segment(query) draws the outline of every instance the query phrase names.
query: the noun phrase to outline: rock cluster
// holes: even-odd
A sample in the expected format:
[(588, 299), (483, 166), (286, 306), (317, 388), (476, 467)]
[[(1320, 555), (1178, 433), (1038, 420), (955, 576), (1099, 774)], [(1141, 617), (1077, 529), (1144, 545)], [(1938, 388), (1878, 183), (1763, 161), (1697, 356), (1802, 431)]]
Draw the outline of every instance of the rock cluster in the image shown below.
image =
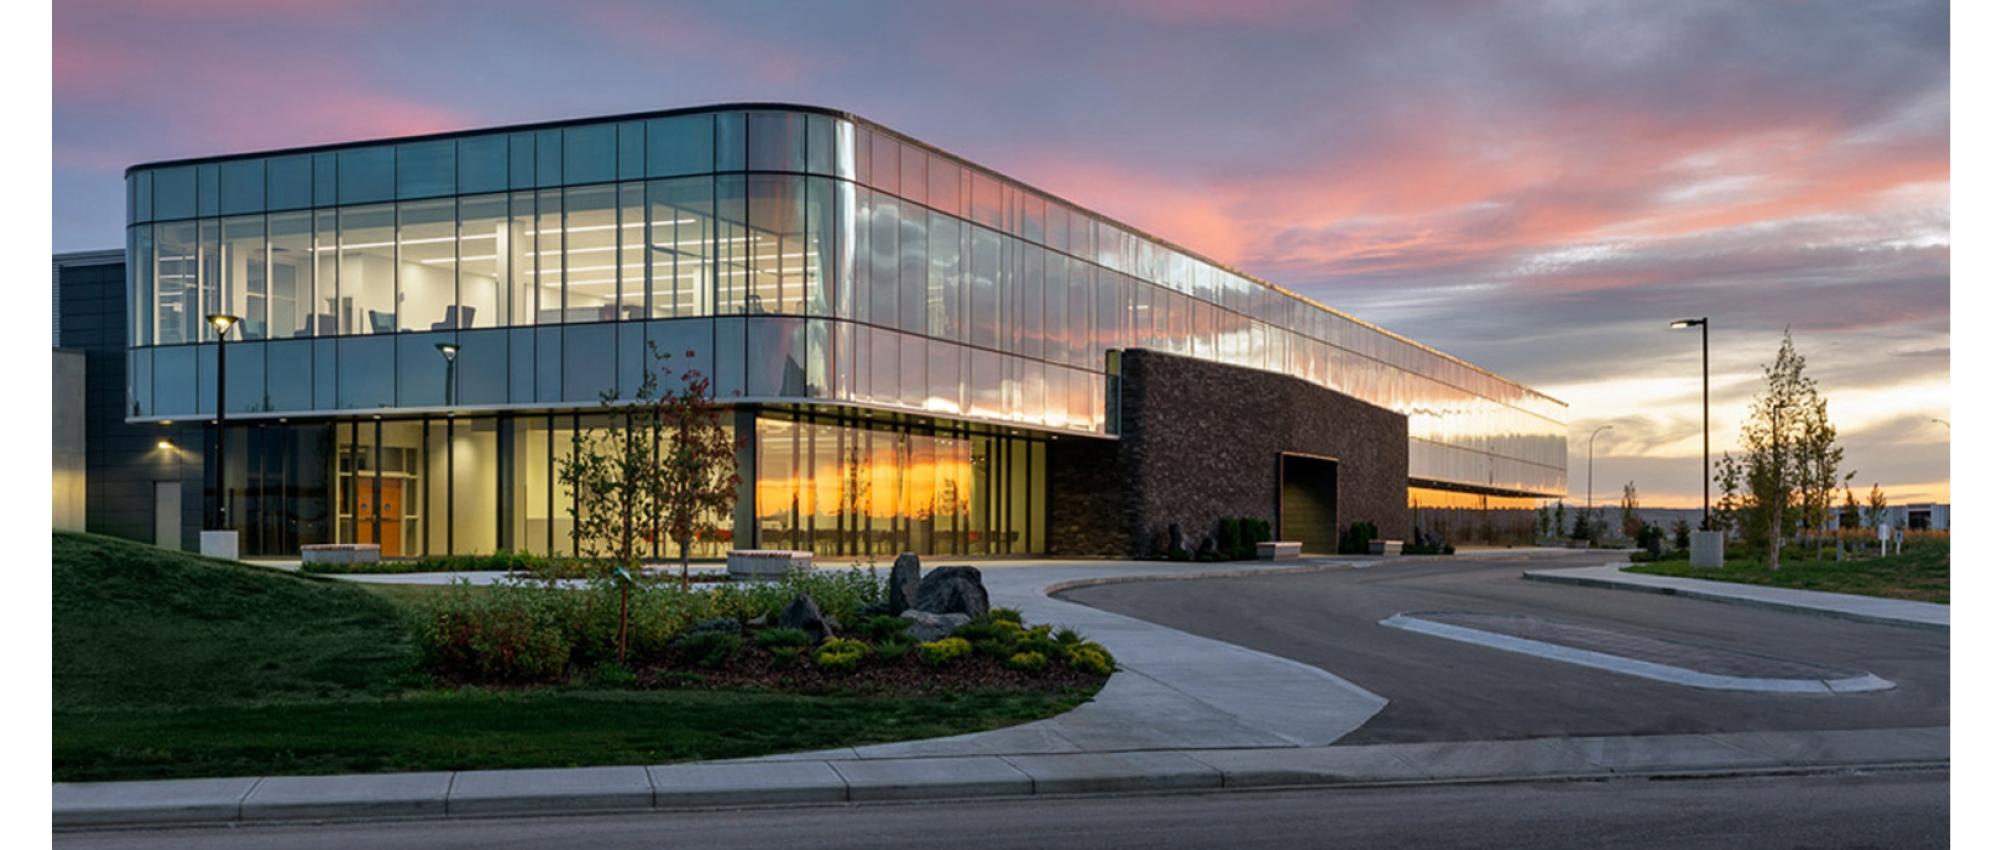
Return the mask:
[(948, 635), (958, 627), (987, 614), (990, 609), (989, 598), (978, 569), (970, 566), (949, 566), (936, 568), (924, 575), (918, 555), (905, 552), (898, 557), (890, 573), (885, 612), (911, 621), (905, 632), (913, 639), (921, 642), (936, 640)]

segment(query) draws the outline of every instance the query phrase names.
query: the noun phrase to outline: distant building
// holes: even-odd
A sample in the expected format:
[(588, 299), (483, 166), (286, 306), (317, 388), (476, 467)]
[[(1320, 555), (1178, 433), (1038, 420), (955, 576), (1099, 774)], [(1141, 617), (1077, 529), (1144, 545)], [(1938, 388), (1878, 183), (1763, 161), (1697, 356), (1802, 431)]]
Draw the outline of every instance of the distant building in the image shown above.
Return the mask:
[(1925, 530), (1948, 531), (1950, 526), (1950, 505), (1946, 503), (1921, 503), (1890, 507), (1891, 522), (1894, 527), (1916, 530)]

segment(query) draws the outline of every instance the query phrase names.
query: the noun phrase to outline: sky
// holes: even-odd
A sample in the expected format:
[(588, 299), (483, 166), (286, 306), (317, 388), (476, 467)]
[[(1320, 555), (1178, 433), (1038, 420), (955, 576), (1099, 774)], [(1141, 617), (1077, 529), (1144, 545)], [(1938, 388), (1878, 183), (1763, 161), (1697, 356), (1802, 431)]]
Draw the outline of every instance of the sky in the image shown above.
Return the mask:
[(58, 0), (54, 7), (54, 250), (120, 246), (123, 168), (145, 161), (735, 101), (801, 102), (848, 110), (1549, 393), (1569, 404), (1572, 500), (1613, 500), (1629, 480), (1648, 506), (1701, 504), (1700, 333), (1666, 329), (1672, 318), (1710, 316), (1714, 453), (1734, 448), (1746, 406), (1788, 327), (1827, 400), (1860, 496), (1876, 481), (1895, 502), (1949, 500), (1949, 389), (1949, 17), (1945, 1), (1843, 0), (1836, 2), (1294, 2), (1286, 0), (946, 3), (378, 2), (374, 0)]

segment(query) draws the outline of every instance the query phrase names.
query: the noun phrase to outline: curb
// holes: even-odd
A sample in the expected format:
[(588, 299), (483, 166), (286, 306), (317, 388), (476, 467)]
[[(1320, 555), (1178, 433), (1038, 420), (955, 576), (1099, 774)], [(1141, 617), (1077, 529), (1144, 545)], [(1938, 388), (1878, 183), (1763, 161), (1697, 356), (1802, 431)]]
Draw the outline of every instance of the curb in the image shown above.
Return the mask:
[(1279, 748), (966, 756), (877, 760), (792, 760), (564, 769), (54, 784), (52, 818), (55, 831), (159, 826), (432, 819), (921, 801), (1269, 789), (1771, 775), (1949, 768), (1949, 727), (1778, 733), (1733, 733)]
[(1822, 607), (1751, 598), (1695, 588), (1654, 585), (1584, 576), (1555, 574), (1532, 570), (1522, 572), (1522, 578), (1529, 581), (1676, 596), (1697, 600), (1831, 618), (1871, 624), (1896, 626), (1949, 633), (1950, 625), (1901, 618), (1873, 615)]

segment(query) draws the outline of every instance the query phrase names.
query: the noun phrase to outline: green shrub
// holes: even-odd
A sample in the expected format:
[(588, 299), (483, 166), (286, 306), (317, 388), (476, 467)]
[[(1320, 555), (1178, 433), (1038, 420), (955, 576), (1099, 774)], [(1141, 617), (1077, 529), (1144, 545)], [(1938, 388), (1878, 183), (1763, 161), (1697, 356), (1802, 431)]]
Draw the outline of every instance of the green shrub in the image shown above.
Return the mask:
[(776, 665), (783, 667), (797, 667), (805, 657), (808, 646), (780, 646), (771, 648), (770, 652)]
[(1073, 629), (1065, 627), (1055, 631), (1053, 637), (1055, 641), (1066, 646), (1075, 645), (1082, 642), (1082, 638), (1080, 634)]
[(716, 631), (691, 631), (675, 642), (674, 648), (680, 652), (683, 658), (701, 667), (713, 668), (722, 666), (732, 659), (743, 643), (739, 634)]
[(1109, 652), (1100, 645), (1093, 642), (1087, 642), (1066, 647), (1064, 660), (1070, 667), (1100, 676), (1109, 676), (1115, 669), (1115, 665)]
[(501, 585), (477, 590), (462, 581), (428, 598), (419, 609), (416, 641), (425, 668), (439, 676), (476, 681), (517, 682), (551, 681), (560, 678), (568, 669), (572, 647), (562, 625), (561, 612), (548, 600), (532, 592)]
[(828, 639), (820, 645), (814, 656), (814, 661), (817, 666), (830, 672), (848, 672), (856, 668), (862, 660), (870, 654), (871, 650), (868, 644), (858, 640), (834, 637)]
[(757, 633), (754, 638), (755, 645), (761, 648), (770, 649), (786, 647), (800, 647), (809, 646), (812, 642), (811, 635), (799, 628), (774, 627), (765, 629)]
[(1010, 622), (1018, 626), (1024, 625), (1021, 613), (1018, 609), (1003, 607), (992, 607), (986, 615), (986, 619), (997, 622)]
[(1235, 553), (1240, 550), (1242, 544), (1239, 519), (1226, 517), (1218, 520), (1215, 541), (1215, 548), (1219, 556), (1236, 557)]
[(900, 637), (905, 634), (910, 621), (898, 616), (884, 615), (871, 615), (862, 619), (856, 626), (856, 630), (868, 639), (879, 643)]
[(997, 642), (1009, 648), (1024, 632), (1018, 622), (985, 618), (978, 618), (953, 630), (952, 635), (976, 644), (983, 642)]
[(953, 636), (934, 641), (918, 644), (917, 650), (921, 659), (927, 664), (933, 667), (941, 667), (970, 655), (972, 651), (972, 644), (963, 638)]
[(875, 648), (875, 655), (883, 661), (888, 662), (898, 661), (909, 654), (915, 644), (906, 638), (898, 637), (878, 643)]
[(731, 634), (740, 634), (742, 628), (741, 621), (733, 617), (709, 617), (695, 623), (687, 630), (691, 633), (713, 632)]
[(592, 674), (592, 682), (599, 687), (620, 688), (630, 687), (636, 683), (637, 678), (634, 672), (628, 668), (615, 662), (606, 661), (597, 665)]
[(1032, 673), (1041, 671), (1047, 667), (1048, 663), (1047, 656), (1042, 653), (1030, 651), (1015, 653), (1006, 660), (1005, 665), (1010, 669)]
[(1271, 529), (1271, 523), (1267, 520), (1259, 518), (1241, 518), (1239, 521), (1243, 538), (1248, 547), (1251, 556), (1255, 555), (1255, 544), (1268, 541), (1274, 540)]
[(1351, 524), (1349, 528), (1341, 533), (1337, 546), (1339, 554), (1368, 554), (1370, 550), (1370, 541), (1381, 538), (1378, 529), (1372, 522), (1363, 521)]

